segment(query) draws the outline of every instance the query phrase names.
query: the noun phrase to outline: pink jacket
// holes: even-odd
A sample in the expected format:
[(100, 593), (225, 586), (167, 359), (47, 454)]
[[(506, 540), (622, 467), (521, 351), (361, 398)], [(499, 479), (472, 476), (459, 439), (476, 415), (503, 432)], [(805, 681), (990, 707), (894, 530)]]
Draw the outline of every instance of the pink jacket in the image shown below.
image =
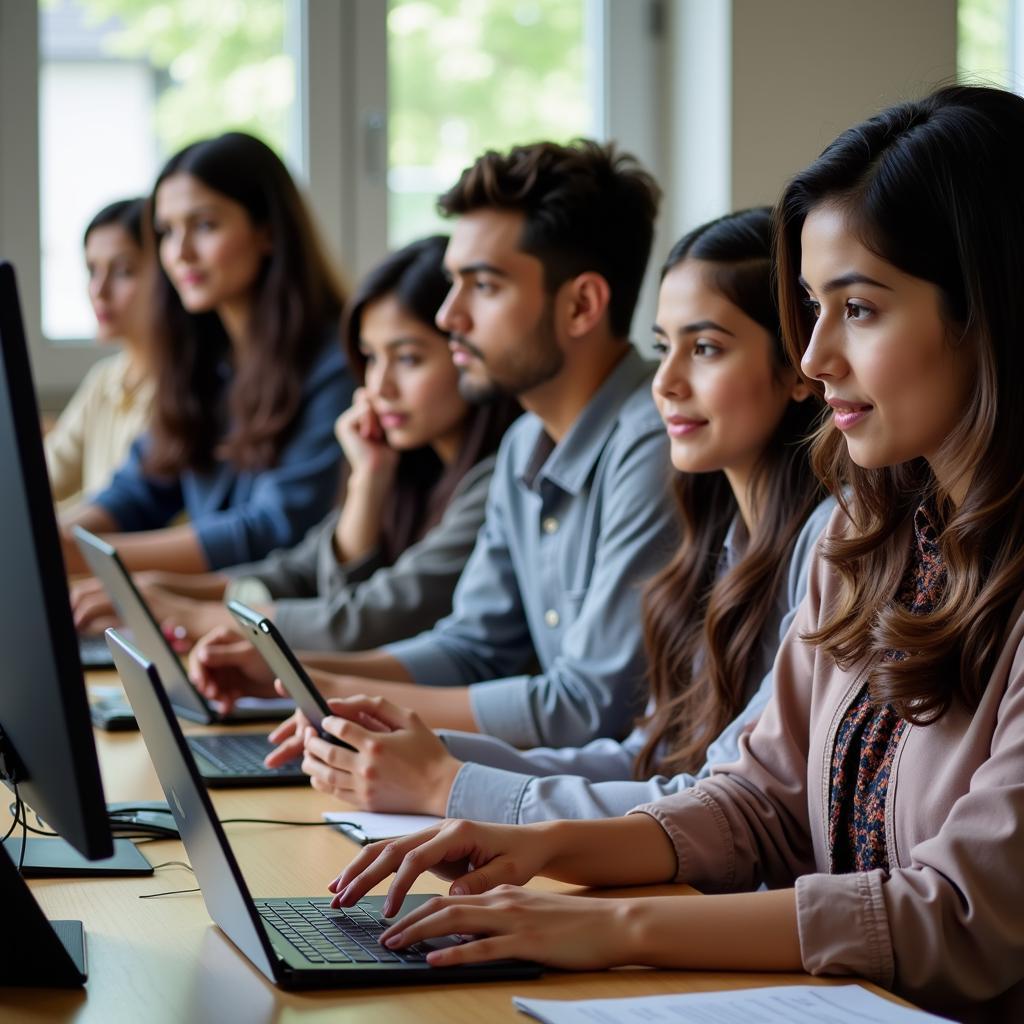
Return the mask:
[[(958, 705), (933, 726), (906, 728), (894, 759), (886, 803), (886, 834), (890, 871), (830, 875), (827, 829), (831, 755), (838, 724), (863, 684), (867, 661), (845, 672), (799, 637), (817, 627), (838, 595), (838, 578), (816, 552), (807, 594), (775, 661), (775, 694), (758, 723), (741, 742), (739, 761), (719, 768), (694, 788), (635, 809), (656, 818), (673, 842), (678, 860), (677, 878), (707, 892), (752, 890), (763, 881), (771, 888), (795, 885), (802, 964), (812, 974), (860, 975), (936, 1012), (969, 1020), (1024, 1021), (1024, 598), (1013, 612), (1008, 636), (979, 708), (972, 714)], [(837, 509), (827, 531), (838, 532), (848, 520)]]

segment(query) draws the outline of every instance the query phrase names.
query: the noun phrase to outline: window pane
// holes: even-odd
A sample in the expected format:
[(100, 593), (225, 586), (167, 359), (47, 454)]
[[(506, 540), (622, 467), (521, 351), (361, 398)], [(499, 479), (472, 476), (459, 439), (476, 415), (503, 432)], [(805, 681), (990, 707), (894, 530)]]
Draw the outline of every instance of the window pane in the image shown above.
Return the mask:
[(958, 78), (962, 81), (979, 84), (990, 84), (1005, 88), (1011, 87), (1011, 27), (1012, 23), (1011, 0), (958, 0), (957, 10), (958, 24), (957, 62), (958, 66)]
[(293, 5), (285, 0), (44, 0), (40, 6), (40, 133), (43, 332), (55, 341), (89, 338), (95, 327), (87, 300), (81, 234), (92, 215), (111, 200), (147, 193), (163, 160), (188, 142), (233, 128), (260, 136), (284, 156), (297, 133), (295, 60), (286, 47), (287, 20)]
[(595, 132), (596, 121), (588, 87), (587, 0), (389, 0), (388, 21), (389, 119), (389, 243), (394, 246), (444, 227), (434, 208), (437, 195), (452, 185), (463, 168), (484, 150), (544, 139), (561, 141)]

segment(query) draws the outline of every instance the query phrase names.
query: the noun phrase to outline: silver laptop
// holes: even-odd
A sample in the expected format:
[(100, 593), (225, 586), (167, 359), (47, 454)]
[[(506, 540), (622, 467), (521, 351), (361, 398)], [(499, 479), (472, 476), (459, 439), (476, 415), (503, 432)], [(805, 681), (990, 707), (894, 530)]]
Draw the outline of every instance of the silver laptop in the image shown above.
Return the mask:
[[(389, 923), (380, 913), (384, 897), (367, 897), (351, 909), (331, 909), (329, 897), (253, 899), (202, 781), (161, 682), (157, 667), (113, 630), (106, 631), (111, 651), (212, 919), (247, 958), (271, 981), (285, 988), (322, 988), (413, 983), (522, 979), (538, 976), (541, 966), (523, 961), (505, 961), (445, 968), (433, 968), (424, 961), (428, 950), (457, 943), (457, 937), (446, 937), (396, 952), (380, 947), (377, 938)], [(432, 897), (422, 895), (406, 897), (404, 913)], [(331, 867), (325, 864), (325, 883)]]
[[(133, 641), (157, 665), (172, 708), (182, 718), (200, 723), (232, 725), (282, 719), (293, 710), (293, 703), (283, 700), (252, 702), (235, 705), (229, 714), (222, 714), (192, 683), (183, 664), (170, 645), (112, 545), (81, 527), (75, 527), (73, 533), (77, 544), (90, 569), (103, 585)], [(263, 759), (272, 748), (261, 733), (217, 733), (188, 737), (206, 782), (214, 786), (232, 786), (306, 784), (308, 780), (295, 762), (272, 770), (263, 764)]]

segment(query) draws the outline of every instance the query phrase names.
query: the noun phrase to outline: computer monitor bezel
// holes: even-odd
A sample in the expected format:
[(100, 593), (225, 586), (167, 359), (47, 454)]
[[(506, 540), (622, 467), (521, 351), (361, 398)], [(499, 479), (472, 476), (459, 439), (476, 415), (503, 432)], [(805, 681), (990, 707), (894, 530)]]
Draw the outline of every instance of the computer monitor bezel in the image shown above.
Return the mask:
[[(66, 570), (46, 467), (39, 415), (13, 266), (0, 261), (0, 353), (4, 380), (0, 387), (0, 401), (9, 401), (18, 466), (9, 467), (8, 487), (21, 483), (30, 526), (31, 539), (0, 535), (0, 544), (32, 543), (43, 606), (43, 634), (49, 641), (52, 691), (47, 694), (39, 677), (25, 681), (23, 689), (9, 676), (6, 665), (0, 665), (0, 727), (5, 735), (7, 772), (21, 777), (3, 780), (13, 792), (15, 781), (21, 799), (87, 859), (109, 858), (114, 851), (68, 593)], [(65, 746), (73, 771), (55, 778), (48, 760), (57, 745)], [(41, 646), (37, 638), (6, 637), (8, 645), (29, 642)], [(19, 692), (24, 698), (15, 704)]]

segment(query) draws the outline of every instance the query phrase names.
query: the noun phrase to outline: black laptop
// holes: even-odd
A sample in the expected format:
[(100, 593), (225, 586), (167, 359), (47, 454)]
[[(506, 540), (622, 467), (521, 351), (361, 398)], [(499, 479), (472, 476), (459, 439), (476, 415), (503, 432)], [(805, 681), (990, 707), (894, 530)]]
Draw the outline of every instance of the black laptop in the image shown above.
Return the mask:
[[(210, 916), (247, 958), (271, 981), (285, 988), (325, 988), (412, 983), (524, 979), (539, 975), (541, 966), (521, 960), (445, 968), (430, 967), (424, 960), (430, 949), (451, 945), (459, 940), (450, 936), (394, 952), (379, 945), (378, 936), (391, 922), (380, 914), (384, 897), (367, 897), (352, 908), (331, 909), (330, 896), (303, 898), (252, 898), (179, 726), (155, 665), (113, 630), (107, 631), (111, 652), (134, 711), (168, 803), (172, 811)], [(432, 897), (408, 896), (403, 909), (406, 913)]]
[[(171, 647), (112, 545), (81, 527), (75, 527), (73, 531), (76, 542), (90, 569), (101, 582), (134, 641), (158, 667), (174, 713), (185, 719), (206, 724), (240, 724), (281, 719), (292, 711), (291, 702), (274, 700), (236, 705), (229, 714), (221, 714), (192, 683), (182, 662)], [(272, 769), (263, 765), (263, 759), (272, 749), (263, 733), (217, 733), (187, 738), (206, 781), (210, 786), (230, 786), (309, 783), (296, 762)]]

